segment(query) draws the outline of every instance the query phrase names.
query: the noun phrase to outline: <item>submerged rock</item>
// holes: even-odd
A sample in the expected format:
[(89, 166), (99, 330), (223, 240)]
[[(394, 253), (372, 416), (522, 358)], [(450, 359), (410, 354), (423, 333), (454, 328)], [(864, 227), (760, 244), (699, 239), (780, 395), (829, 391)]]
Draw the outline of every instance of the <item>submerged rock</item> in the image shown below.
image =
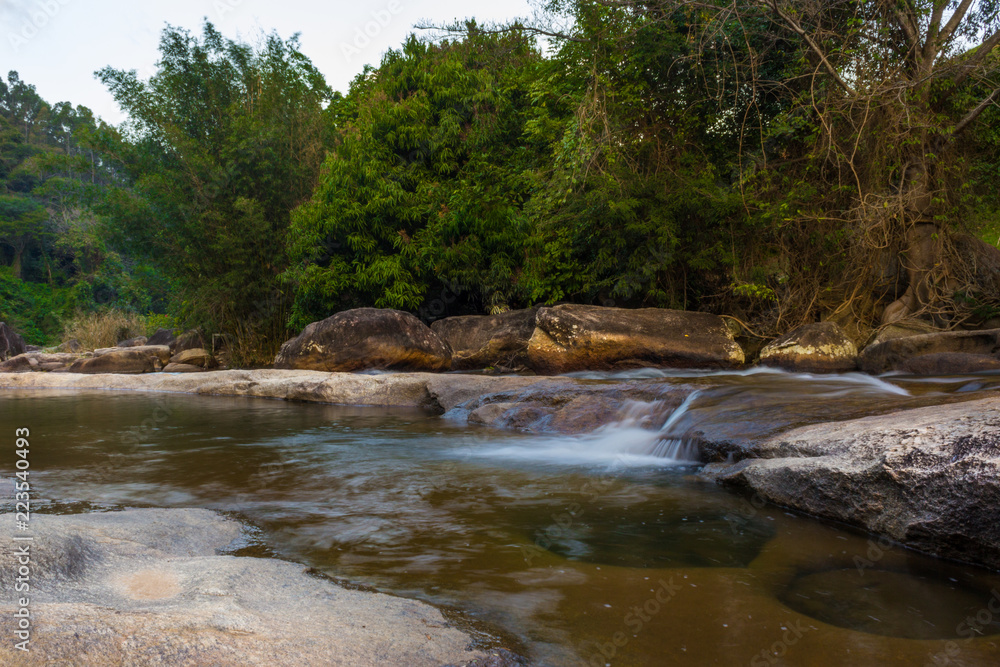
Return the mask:
[(518, 310), (490, 316), (457, 316), (434, 321), (430, 328), (452, 349), (452, 369), (457, 370), (480, 369), (490, 367), (506, 369), (520, 369), (528, 364), (528, 344), (535, 329), (535, 320), (538, 308)]
[(411, 314), (390, 309), (361, 308), (341, 312), (321, 321), (309, 324), (298, 337), (286, 342), (275, 359), (275, 368), (332, 371), (355, 371), (369, 369), (384, 369), (418, 371), (440, 371), (449, 369), (451, 361), (451, 350), (432, 330)]
[(8, 359), (19, 355), (25, 353), (25, 340), (4, 322), (0, 322), (0, 361), (4, 361)]
[(729, 486), (741, 488), (765, 501), (817, 516), (850, 524), (935, 555), (1000, 568), (1000, 528), (995, 509), (1000, 503), (1000, 396), (975, 401), (922, 408), (848, 421), (807, 426), (752, 444), (744, 453), (749, 457), (735, 463), (715, 463), (706, 467), (705, 474)]
[(778, 367), (793, 371), (826, 373), (831, 372), (846, 372), (856, 370), (858, 352), (854, 343), (838, 325), (832, 322), (813, 322), (796, 328), (765, 346), (760, 352), (760, 364)]
[(991, 356), (1000, 358), (1000, 329), (983, 331), (953, 331), (924, 334), (891, 339), (883, 342), (870, 345), (863, 350), (859, 358), (859, 365), (866, 373), (878, 374), (896, 370), (903, 370), (908, 360), (923, 355), (945, 353), (956, 353)]
[(541, 308), (537, 314), (535, 331), (529, 343), (528, 354), (530, 367), (538, 373), (557, 374), (585, 370), (615, 370), (648, 367), (736, 367), (744, 363), (744, 353), (721, 317), (707, 313), (650, 308), (627, 309), (580, 305), (562, 305), (551, 308)]
[[(216, 555), (241, 535), (239, 523), (203, 509), (135, 509), (122, 512), (33, 516), (31, 613), (35, 620), (28, 654), (15, 649), (12, 640), (0, 644), (0, 663), (33, 666), (64, 664), (115, 665), (155, 664), (233, 666), (270, 665), (463, 665), (490, 658), (484, 652), (468, 649), (472, 638), (451, 625), (436, 608), (420, 602), (377, 593), (345, 589), (329, 580), (310, 576), (304, 566), (279, 560)], [(0, 633), (13, 638), (17, 557), (12, 546), (0, 550)], [(12, 524), (13, 514), (1, 517)]]

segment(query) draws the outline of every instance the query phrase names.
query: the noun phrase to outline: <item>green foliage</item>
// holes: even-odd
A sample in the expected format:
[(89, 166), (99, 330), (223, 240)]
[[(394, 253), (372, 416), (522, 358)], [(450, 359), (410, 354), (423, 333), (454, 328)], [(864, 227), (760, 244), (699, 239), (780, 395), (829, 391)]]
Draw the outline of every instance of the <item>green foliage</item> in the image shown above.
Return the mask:
[(514, 33), (502, 36), (480, 34), (472, 24), (466, 40), (428, 46), (411, 37), (401, 50), (387, 53), (379, 70), (362, 74), (354, 81), (349, 95), (334, 106), (338, 121), (336, 146), (324, 165), (323, 175), (311, 201), (296, 212), (289, 247), (293, 265), (286, 277), (295, 285), (294, 328), (349, 306), (369, 305), (417, 310), (445, 284), (454, 286), (462, 299), (476, 308), (503, 307), (523, 297), (520, 275), (528, 223), (522, 207), (532, 190), (532, 168), (539, 158), (537, 149), (522, 136), (529, 105), (528, 82), (540, 57), (523, 35)]
[(285, 246), (291, 210), (310, 195), (325, 151), (327, 128), (324, 106), (331, 95), (321, 76), (299, 50), (297, 39), (283, 40), (271, 33), (257, 47), (224, 38), (207, 22), (200, 40), (182, 29), (169, 27), (162, 34), (157, 74), (142, 82), (135, 72), (106, 68), (97, 73), (130, 119), (120, 130), (107, 130), (95, 140), (105, 153), (115, 156), (119, 173), (127, 178), (108, 190), (94, 203), (97, 210), (108, 218), (110, 238), (117, 249), (162, 270), (176, 291), (177, 315), (185, 321), (230, 333), (236, 340), (235, 358), (250, 363), (269, 361), (285, 336), (286, 300), (277, 279), (287, 266)]

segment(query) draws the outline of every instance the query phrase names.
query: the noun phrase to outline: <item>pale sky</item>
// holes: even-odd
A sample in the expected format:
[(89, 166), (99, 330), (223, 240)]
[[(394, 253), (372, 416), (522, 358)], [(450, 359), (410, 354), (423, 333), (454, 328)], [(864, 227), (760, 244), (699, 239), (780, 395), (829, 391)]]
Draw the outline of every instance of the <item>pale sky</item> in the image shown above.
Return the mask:
[(145, 79), (154, 72), (160, 32), (167, 23), (186, 28), (198, 36), (205, 16), (227, 37), (243, 37), (252, 42), (261, 31), (276, 30), (283, 39), (301, 32), (301, 47), (334, 89), (346, 92), (349, 82), (367, 64), (378, 65), (385, 50), (398, 47), (416, 24), (426, 19), (434, 23), (448, 23), (456, 19), (503, 20), (531, 15), (528, 0), (335, 0), (326, 3), (313, 0), (289, 0), (279, 3), (256, 0), (157, 0), (141, 3), (123, 0), (0, 0), (0, 74), (6, 82), (8, 70), (16, 70), (50, 104), (62, 101), (85, 105), (109, 122), (118, 123), (123, 118), (113, 100), (92, 73), (108, 64), (119, 69), (136, 69)]

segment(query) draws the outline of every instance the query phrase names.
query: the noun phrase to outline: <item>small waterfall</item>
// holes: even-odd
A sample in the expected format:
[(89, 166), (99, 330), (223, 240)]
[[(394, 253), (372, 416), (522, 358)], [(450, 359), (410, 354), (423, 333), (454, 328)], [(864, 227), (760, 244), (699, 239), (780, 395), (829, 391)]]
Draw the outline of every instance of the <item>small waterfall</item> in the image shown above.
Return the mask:
[(636, 401), (623, 404), (619, 420), (586, 435), (578, 436), (536, 436), (523, 443), (484, 447), (472, 455), (476, 456), (521, 461), (531, 461), (565, 465), (577, 465), (619, 468), (692, 464), (700, 462), (700, 449), (697, 443), (683, 437), (689, 425), (681, 422), (700, 393), (694, 390), (661, 424), (665, 410), (665, 401), (642, 402)]
[(655, 440), (641, 450), (633, 453), (659, 458), (669, 459), (680, 462), (698, 462), (700, 458), (700, 448), (692, 439), (684, 437), (686, 433), (686, 425), (680, 423), (682, 419), (689, 412), (690, 408), (699, 395), (701, 390), (696, 390), (687, 396), (683, 402), (677, 407), (656, 434)]

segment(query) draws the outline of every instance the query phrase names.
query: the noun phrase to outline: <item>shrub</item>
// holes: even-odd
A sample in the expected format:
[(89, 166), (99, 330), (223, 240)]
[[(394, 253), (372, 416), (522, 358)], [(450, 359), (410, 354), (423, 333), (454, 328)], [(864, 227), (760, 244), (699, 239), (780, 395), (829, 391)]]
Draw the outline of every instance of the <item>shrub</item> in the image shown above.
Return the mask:
[(147, 334), (147, 319), (137, 314), (115, 309), (104, 310), (78, 314), (66, 323), (63, 335), (63, 340), (77, 339), (87, 349), (95, 349), (115, 346), (119, 341)]

